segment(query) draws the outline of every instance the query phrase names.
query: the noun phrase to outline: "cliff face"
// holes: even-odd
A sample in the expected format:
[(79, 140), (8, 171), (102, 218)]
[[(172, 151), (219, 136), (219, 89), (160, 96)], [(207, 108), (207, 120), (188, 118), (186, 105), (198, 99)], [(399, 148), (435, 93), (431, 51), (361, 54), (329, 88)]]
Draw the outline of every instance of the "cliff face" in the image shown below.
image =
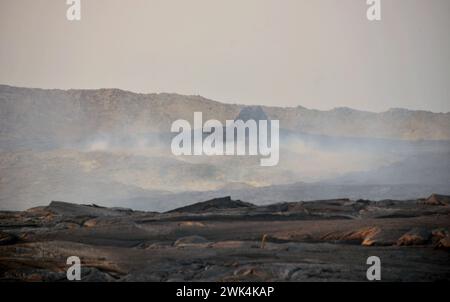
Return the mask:
[(210, 101), (200, 97), (169, 94), (136, 94), (115, 89), (107, 89), (87, 91), (83, 90), (73, 90), (65, 91), (16, 88), (5, 86), (0, 86), (0, 129), (3, 139), (38, 140), (61, 142), (65, 143), (76, 140), (82, 140), (96, 134), (110, 134), (114, 135), (131, 134), (141, 134), (157, 132), (169, 132), (172, 122), (180, 118), (192, 120), (194, 111), (202, 111), (205, 118), (215, 118), (232, 117), (238, 114), (239, 110), (238, 106), (222, 104)]
[[(19, 88), (0, 85), (0, 128), (1, 140), (15, 141), (20, 140), (61, 142), (65, 143), (75, 140), (81, 140), (92, 134), (99, 133), (129, 134), (163, 132), (169, 132), (171, 123), (178, 119), (192, 120), (194, 111), (202, 111), (204, 120), (215, 119), (222, 121), (236, 118), (245, 106), (219, 103), (199, 96), (185, 96), (174, 94), (140, 94), (114, 89), (86, 90), (48, 90)], [(357, 137), (414, 140), (450, 140), (450, 114), (400, 109), (394, 109), (381, 113), (373, 113), (341, 108), (325, 111), (312, 110), (300, 107), (292, 108), (260, 107), (269, 118), (280, 120), (281, 128), (302, 133), (341, 137)]]

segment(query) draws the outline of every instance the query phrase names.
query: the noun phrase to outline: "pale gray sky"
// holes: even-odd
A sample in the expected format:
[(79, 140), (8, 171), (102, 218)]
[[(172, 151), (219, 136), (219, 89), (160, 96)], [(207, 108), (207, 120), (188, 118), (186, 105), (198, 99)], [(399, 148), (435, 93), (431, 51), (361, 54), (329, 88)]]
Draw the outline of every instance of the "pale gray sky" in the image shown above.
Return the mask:
[(383, 111), (393, 107), (450, 112), (450, 0), (382, 0), (382, 22), (369, 22), (366, 18), (366, 0), (90, 0), (82, 0), (82, 19), (79, 23), (66, 21), (66, 0), (0, 0), (0, 83), (18, 86), (46, 88), (119, 88), (139, 92), (176, 92), (182, 94), (197, 94), (223, 102), (285, 106), (305, 106), (310, 108), (325, 109), (342, 106), (374, 111)]

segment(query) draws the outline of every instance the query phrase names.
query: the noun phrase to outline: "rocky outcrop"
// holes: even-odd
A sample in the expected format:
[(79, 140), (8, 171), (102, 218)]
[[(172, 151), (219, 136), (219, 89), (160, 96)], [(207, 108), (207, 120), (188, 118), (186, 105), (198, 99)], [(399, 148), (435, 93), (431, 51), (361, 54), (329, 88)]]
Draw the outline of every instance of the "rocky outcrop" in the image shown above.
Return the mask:
[(450, 250), (450, 236), (446, 236), (446, 237), (441, 239), (438, 243), (436, 247), (441, 249)]
[(428, 243), (431, 238), (432, 233), (428, 230), (424, 228), (414, 228), (399, 238), (397, 242), (397, 245), (424, 245)]
[(167, 213), (191, 213), (206, 212), (218, 210), (234, 209), (239, 208), (247, 208), (254, 207), (254, 205), (250, 203), (239, 201), (241, 200), (232, 200), (230, 196), (221, 198), (217, 198), (203, 202), (201, 202), (190, 205), (172, 210)]
[(222, 122), (236, 118), (261, 117), (265, 119), (266, 115), (281, 121), (284, 128), (298, 132), (321, 135), (347, 137), (365, 137), (418, 140), (422, 139), (437, 140), (450, 140), (450, 114), (400, 109), (393, 109), (380, 113), (365, 112), (348, 108), (337, 108), (326, 112), (302, 107), (289, 108), (258, 106), (247, 106), (221, 103), (198, 96), (189, 96), (163, 93), (159, 94), (141, 94), (115, 89), (81, 90), (50, 90), (22, 88), (0, 85), (0, 112), (4, 113), (0, 118), (0, 129), (2, 136), (15, 141), (29, 141), (33, 139), (56, 141), (67, 141), (79, 139), (88, 133), (98, 133), (126, 129), (138, 133), (148, 133), (170, 129), (170, 124), (177, 119), (189, 119), (193, 113), (201, 108), (206, 119), (214, 118)]
[(124, 214), (128, 214), (133, 211), (126, 209), (121, 209), (107, 208), (95, 205), (81, 205), (64, 202), (58, 201), (52, 201), (48, 207), (46, 207), (46, 210), (55, 214), (64, 216), (69, 217), (85, 216), (94, 217), (106, 217), (104, 216), (112, 217), (123, 216)]
[(431, 196), (427, 198), (424, 202), (424, 204), (431, 205), (440, 205), (438, 206), (446, 205), (450, 205), (450, 196), (436, 194), (432, 194)]
[(226, 198), (203, 202), (169, 213), (142, 212), (91, 205), (79, 205), (60, 202), (22, 212), (0, 212), (0, 280), (45, 281), (65, 281), (66, 260), (68, 256), (78, 255), (82, 261), (82, 281), (330, 281), (365, 281), (365, 273), (360, 269), (372, 253), (387, 261), (389, 269), (383, 271), (383, 281), (409, 281), (444, 280), (450, 273), (448, 258), (450, 222), (448, 218), (450, 207), (430, 205), (411, 201), (398, 201), (392, 200), (380, 202), (339, 199), (310, 202), (295, 202), (258, 206)]

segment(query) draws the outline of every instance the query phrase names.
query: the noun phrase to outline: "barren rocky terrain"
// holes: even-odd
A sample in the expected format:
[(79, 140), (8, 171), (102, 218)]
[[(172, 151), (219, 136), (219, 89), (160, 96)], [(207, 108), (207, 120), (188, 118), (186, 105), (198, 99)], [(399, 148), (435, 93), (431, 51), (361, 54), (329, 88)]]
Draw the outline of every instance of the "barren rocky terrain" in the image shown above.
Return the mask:
[(450, 196), (433, 195), (426, 199), (398, 201), (392, 200), (374, 201), (341, 199), (310, 202), (292, 202), (258, 206), (226, 197), (193, 204), (164, 213), (135, 211), (122, 208), (107, 208), (96, 205), (80, 205), (55, 201), (46, 206), (33, 208), (22, 212), (0, 212), (0, 281), (66, 281), (66, 258), (77, 255), (82, 261), (82, 281), (349, 281), (366, 281), (367, 257), (378, 256), (381, 260), (383, 281), (433, 281), (450, 279), (450, 216)]

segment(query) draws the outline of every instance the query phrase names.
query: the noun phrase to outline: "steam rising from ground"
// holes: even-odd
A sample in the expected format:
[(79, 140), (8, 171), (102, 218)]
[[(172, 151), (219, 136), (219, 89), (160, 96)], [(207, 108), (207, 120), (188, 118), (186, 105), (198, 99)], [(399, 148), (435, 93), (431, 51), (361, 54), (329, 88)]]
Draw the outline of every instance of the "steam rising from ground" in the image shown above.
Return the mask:
[[(252, 108), (245, 110), (238, 105), (226, 105), (202, 98), (173, 95), (143, 95), (117, 90), (78, 91), (56, 91), (32, 90), (0, 86), (0, 131), (0, 209), (23, 209), (57, 200), (79, 203), (95, 203), (113, 206), (128, 206), (147, 210), (168, 209), (172, 206), (228, 194), (254, 203), (344, 197), (376, 199), (425, 196), (431, 193), (449, 194), (450, 170), (449, 115), (398, 110), (378, 114), (342, 109), (324, 112), (302, 108)], [(273, 167), (260, 167), (258, 156), (172, 156), (170, 145), (173, 135), (170, 131), (170, 123), (179, 118), (192, 118), (191, 112), (204, 110), (205, 119), (228, 120), (246, 112), (248, 119), (280, 119), (280, 163)], [(352, 187), (334, 187), (335, 184), (356, 185)]]

